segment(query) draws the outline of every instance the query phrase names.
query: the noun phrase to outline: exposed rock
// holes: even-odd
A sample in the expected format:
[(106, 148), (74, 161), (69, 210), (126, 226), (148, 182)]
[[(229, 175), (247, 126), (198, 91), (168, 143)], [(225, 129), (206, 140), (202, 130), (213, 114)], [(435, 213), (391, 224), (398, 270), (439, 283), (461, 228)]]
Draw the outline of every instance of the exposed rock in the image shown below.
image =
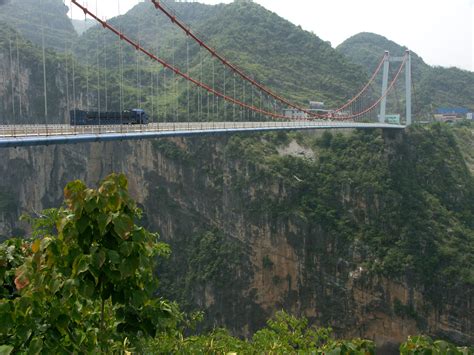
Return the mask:
[[(5, 188), (16, 201), (15, 210), (2, 214), (0, 233), (8, 237), (17, 226), (14, 222), (21, 213), (37, 211), (59, 205), (62, 200), (62, 186), (74, 179), (82, 179), (92, 186), (111, 172), (123, 172), (128, 176), (131, 194), (145, 210), (145, 222), (150, 229), (159, 231), (164, 239), (172, 245), (176, 280), (185, 276), (189, 262), (182, 257), (183, 250), (197, 233), (210, 230), (221, 230), (224, 239), (238, 246), (240, 264), (229, 274), (216, 281), (211, 280), (196, 284), (189, 291), (189, 304), (206, 308), (210, 325), (226, 325), (238, 334), (247, 335), (260, 327), (271, 314), (282, 308), (297, 314), (305, 315), (318, 324), (333, 327), (338, 335), (349, 337), (356, 336), (369, 338), (388, 347), (401, 342), (408, 336), (421, 332), (468, 344), (474, 344), (473, 290), (454, 290), (443, 298), (446, 302), (436, 305), (427, 300), (421, 288), (408, 280), (392, 280), (372, 275), (359, 263), (364, 257), (355, 250), (349, 259), (341, 259), (340, 250), (346, 246), (340, 244), (336, 236), (328, 235), (323, 226), (312, 224), (297, 217), (274, 218), (268, 215), (255, 215), (248, 208), (249, 201), (261, 198), (256, 192), (262, 189), (259, 182), (243, 185), (239, 183), (239, 177), (252, 175), (257, 167), (226, 157), (227, 138), (206, 138), (208, 144), (201, 144), (198, 139), (175, 139), (164, 141), (177, 149), (173, 157), (157, 148), (156, 141), (125, 142), (3, 150), (0, 159), (1, 188)], [(271, 187), (267, 185), (268, 193), (285, 195), (285, 186), (276, 180)], [(349, 199), (350, 192), (344, 192), (341, 196), (349, 208), (356, 208)], [(199, 162), (184, 153), (188, 151), (199, 151)], [(356, 202), (357, 209), (367, 208), (363, 203)]]

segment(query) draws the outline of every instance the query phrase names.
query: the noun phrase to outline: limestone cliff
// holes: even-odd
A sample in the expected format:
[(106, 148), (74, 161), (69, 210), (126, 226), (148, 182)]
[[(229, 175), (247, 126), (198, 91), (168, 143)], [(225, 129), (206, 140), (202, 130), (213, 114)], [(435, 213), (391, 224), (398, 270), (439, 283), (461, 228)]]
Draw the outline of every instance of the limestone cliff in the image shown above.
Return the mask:
[[(93, 84), (89, 83), (92, 69), (87, 72), (72, 57), (70, 53), (63, 54), (49, 48), (45, 50), (46, 88), (47, 115), (45, 118), (45, 103), (44, 80), (43, 57), (41, 48), (26, 39), (17, 31), (7, 25), (0, 19), (0, 125), (18, 123), (38, 124), (65, 123), (69, 121), (69, 110), (76, 107), (87, 107), (86, 98), (88, 93), (90, 106), (96, 103), (97, 91), (92, 92)], [(87, 90), (86, 86), (91, 86)]]
[[(355, 177), (367, 173), (367, 166), (358, 167), (355, 175), (344, 178), (334, 168), (334, 190), (313, 191), (314, 186), (324, 186), (323, 176), (318, 174), (327, 167), (318, 164), (317, 170), (308, 170), (312, 165), (325, 160), (324, 150), (304, 143), (307, 139), (315, 139), (323, 146), (339, 147), (349, 158), (353, 153), (346, 134), (330, 138), (306, 136), (217, 137), (62, 146), (4, 150), (0, 160), (0, 234), (6, 236), (20, 232), (27, 227), (16, 222), (22, 212), (34, 213), (61, 204), (63, 185), (74, 179), (83, 179), (89, 184), (95, 184), (110, 172), (123, 172), (128, 176), (131, 193), (145, 211), (144, 223), (151, 229), (159, 231), (163, 239), (171, 244), (173, 252), (172, 260), (160, 265), (161, 294), (177, 299), (187, 308), (205, 308), (208, 326), (225, 325), (242, 336), (255, 331), (275, 311), (281, 309), (307, 316), (316, 323), (333, 327), (338, 335), (368, 337), (380, 344), (400, 343), (409, 335), (424, 333), (466, 344), (474, 344), (473, 285), (460, 279), (445, 288), (433, 279), (434, 290), (408, 263), (397, 272), (387, 272), (391, 254), (386, 255), (370, 248), (376, 237), (368, 238), (376, 227), (390, 238), (390, 224), (400, 217), (394, 214), (381, 221), (381, 217), (396, 209), (396, 201), (389, 207), (383, 190), (379, 190), (375, 180), (363, 189)], [(414, 137), (386, 137), (376, 134), (354, 138), (359, 142), (366, 140), (369, 147), (382, 147), (379, 161), (366, 160), (375, 171), (383, 165), (390, 169), (407, 169), (402, 165), (412, 153), (403, 153), (404, 142)], [(462, 201), (454, 187), (446, 201)], [(390, 243), (397, 244), (404, 238), (401, 229)], [(442, 260), (428, 266), (436, 273)], [(331, 198), (323, 199), (321, 194), (329, 194)], [(452, 174), (462, 175), (465, 170)], [(449, 155), (439, 159), (451, 159)]]

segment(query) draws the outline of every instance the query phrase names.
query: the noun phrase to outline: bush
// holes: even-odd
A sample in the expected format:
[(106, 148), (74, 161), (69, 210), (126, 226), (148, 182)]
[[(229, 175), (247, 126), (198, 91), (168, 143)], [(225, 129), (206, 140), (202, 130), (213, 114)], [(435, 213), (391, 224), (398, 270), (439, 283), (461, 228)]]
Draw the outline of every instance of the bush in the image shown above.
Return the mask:
[(33, 221), (35, 239), (28, 242), (9, 240), (0, 250), (0, 275), (4, 281), (0, 302), (0, 343), (15, 351), (42, 352), (91, 352), (100, 349), (105, 352), (122, 350), (129, 345), (124, 339), (132, 339), (136, 336), (155, 336), (157, 332), (176, 327), (179, 314), (176, 306), (164, 300), (152, 298), (152, 294), (156, 287), (156, 279), (153, 275), (155, 256), (166, 256), (169, 252), (168, 246), (157, 242), (158, 235), (149, 232), (135, 223), (141, 217), (141, 212), (129, 197), (126, 176), (113, 174), (104, 180), (98, 190), (89, 189), (80, 181), (69, 183), (64, 190), (66, 207), (49, 211), (43, 216)]

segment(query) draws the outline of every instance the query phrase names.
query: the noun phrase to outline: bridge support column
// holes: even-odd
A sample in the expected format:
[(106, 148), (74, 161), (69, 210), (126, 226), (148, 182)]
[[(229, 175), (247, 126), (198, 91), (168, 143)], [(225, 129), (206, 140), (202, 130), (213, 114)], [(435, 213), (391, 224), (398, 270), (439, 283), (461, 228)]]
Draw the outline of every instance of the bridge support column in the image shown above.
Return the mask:
[(411, 54), (410, 50), (406, 51), (407, 56), (407, 60), (405, 69), (406, 75), (406, 125), (408, 126), (412, 124), (412, 99), (411, 94), (412, 90), (411, 63)]
[(384, 64), (383, 71), (382, 92), (383, 100), (382, 98), (380, 110), (379, 121), (381, 123), (385, 123), (386, 109), (386, 105), (387, 101), (386, 94), (388, 86), (388, 80), (390, 61), (389, 51), (385, 51)]

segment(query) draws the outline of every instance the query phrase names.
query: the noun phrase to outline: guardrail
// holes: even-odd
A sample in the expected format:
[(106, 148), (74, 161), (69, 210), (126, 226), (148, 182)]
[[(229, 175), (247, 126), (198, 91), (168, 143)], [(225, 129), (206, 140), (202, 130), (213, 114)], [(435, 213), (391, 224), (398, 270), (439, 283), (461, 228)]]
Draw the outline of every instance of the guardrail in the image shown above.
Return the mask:
[(147, 125), (110, 125), (81, 126), (59, 125), (8, 125), (0, 126), (0, 147), (9, 147), (76, 143), (134, 139), (141, 139), (167, 137), (235, 133), (283, 130), (342, 129), (372, 129), (376, 128), (393, 129), (403, 129), (405, 126), (377, 123), (367, 123), (340, 121), (322, 121), (296, 121), (280, 122), (276, 121), (266, 122), (181, 122), (151, 123)]

